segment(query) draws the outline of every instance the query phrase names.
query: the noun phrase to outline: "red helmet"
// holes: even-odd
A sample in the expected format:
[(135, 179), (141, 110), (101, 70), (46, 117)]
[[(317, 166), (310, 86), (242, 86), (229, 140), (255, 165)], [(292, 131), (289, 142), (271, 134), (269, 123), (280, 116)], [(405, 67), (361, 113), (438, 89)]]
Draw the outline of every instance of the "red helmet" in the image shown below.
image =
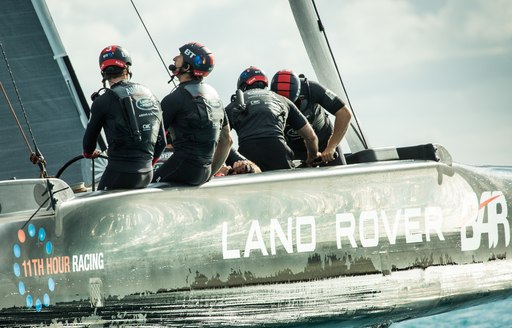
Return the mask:
[(271, 90), (289, 99), (293, 102), (297, 100), (300, 94), (301, 88), (301, 82), (299, 78), (295, 73), (290, 70), (279, 70), (273, 77), (271, 83)]
[(260, 69), (253, 66), (250, 66), (250, 67), (244, 70), (239, 77), (237, 84), (237, 88), (240, 89), (245, 89), (244, 85), (247, 86), (251, 85), (256, 82), (262, 82), (266, 88), (268, 85), (268, 81), (267, 77), (264, 72)]
[(103, 71), (109, 66), (113, 66), (121, 68), (125, 68), (132, 65), (132, 61), (130, 56), (128, 52), (123, 47), (115, 45), (111, 45), (103, 49), (100, 54), (99, 59), (100, 70)]
[(186, 44), (179, 48), (180, 52), (183, 57), (184, 62), (190, 65), (194, 76), (199, 76), (204, 77), (208, 76), (214, 67), (214, 57), (212, 53), (208, 48), (201, 44), (196, 42), (191, 42)]

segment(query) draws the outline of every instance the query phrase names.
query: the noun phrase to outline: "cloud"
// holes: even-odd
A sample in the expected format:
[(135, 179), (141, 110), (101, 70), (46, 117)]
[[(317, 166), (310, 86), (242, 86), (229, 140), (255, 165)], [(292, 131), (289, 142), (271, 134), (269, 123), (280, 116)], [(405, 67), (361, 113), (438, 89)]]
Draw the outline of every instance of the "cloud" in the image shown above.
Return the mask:
[[(512, 1), (444, 1), (428, 9), (415, 7), (413, 1), (395, 1), (389, 0), (379, 1), (364, 0), (344, 2), (346, 4), (335, 6), (334, 10), (321, 10), (324, 23), (337, 55), (342, 61), (349, 72), (360, 74), (366, 74), (377, 71), (390, 71), (398, 69), (407, 69), (414, 70), (417, 65), (454, 58), (462, 58), (507, 52), (511, 52), (512, 24)], [(320, 10), (332, 7), (330, 2), (325, 1), (318, 4)]]
[[(349, 0), (345, 1), (315, 0), (353, 105), (373, 146), (406, 145), (436, 141), (446, 144), (457, 161), (510, 164), (510, 155), (494, 154), (486, 138), (497, 135), (492, 141), (495, 149), (512, 139), (512, 133), (506, 124), (512, 117), (508, 108), (511, 100), (507, 89), (511, 84), (510, 56), (512, 45), (512, 0), (435, 0), (423, 1), (401, 0)], [(308, 58), (287, 1), (263, 0), (249, 2), (233, 0), (200, 0), (184, 2), (134, 0), (167, 66), (181, 45), (190, 41), (198, 41), (208, 46), (216, 55), (216, 67), (206, 81), (217, 89), (225, 103), (235, 90), (237, 77), (246, 66), (257, 65), (271, 77), (278, 69), (289, 68), (316, 79)], [(103, 47), (117, 43), (128, 48), (134, 61), (134, 81), (147, 85), (161, 99), (174, 87), (166, 83), (170, 78), (130, 3), (125, 0), (98, 1), (74, 1), (46, 0), (86, 96), (101, 87), (97, 56)], [(481, 137), (473, 141), (470, 148), (466, 139), (475, 137), (472, 131), (477, 131)], [(473, 149), (482, 149), (477, 159)], [(481, 99), (493, 101), (482, 104)]]

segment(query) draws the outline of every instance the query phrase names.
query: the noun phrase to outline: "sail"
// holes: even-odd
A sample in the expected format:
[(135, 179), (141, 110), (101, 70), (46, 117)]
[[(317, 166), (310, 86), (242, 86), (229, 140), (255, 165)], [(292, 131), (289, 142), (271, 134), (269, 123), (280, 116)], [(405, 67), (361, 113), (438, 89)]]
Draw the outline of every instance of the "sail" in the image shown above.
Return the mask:
[(341, 82), (335, 62), (330, 54), (329, 47), (322, 30), (321, 25), (317, 17), (315, 8), (312, 0), (289, 0), (291, 9), (302, 39), (314, 70), (319, 82), (336, 93), (347, 104), (347, 108), (352, 111), (352, 121), (345, 136), (348, 145), (352, 153), (363, 150), (368, 147), (362, 131), (360, 128), (355, 115), (349, 105), (347, 96)]
[[(87, 121), (88, 105), (79, 86), (74, 72), (50, 17), (45, 2), (41, 0), (0, 0), (0, 39), (5, 53), (0, 62), (0, 79), (33, 151), (35, 147), (26, 121), (28, 120), (35, 143), (47, 162), (47, 173), (53, 176), (64, 163), (82, 152), (82, 139), (85, 125)], [(29, 161), (29, 150), (4, 96), (0, 94), (0, 180), (15, 178), (38, 178), (39, 168)], [(65, 173), (66, 180), (71, 183), (83, 181), (81, 165), (72, 165)], [(23, 104), (26, 114), (26, 120), (21, 108)]]

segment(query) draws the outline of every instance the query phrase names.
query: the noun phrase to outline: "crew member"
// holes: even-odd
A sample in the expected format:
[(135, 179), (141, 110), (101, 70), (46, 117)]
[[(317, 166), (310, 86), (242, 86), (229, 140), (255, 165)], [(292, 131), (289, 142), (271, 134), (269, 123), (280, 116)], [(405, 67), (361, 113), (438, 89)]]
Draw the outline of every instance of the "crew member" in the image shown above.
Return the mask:
[[(280, 70), (274, 76), (271, 83), (271, 90), (286, 97), (295, 103), (301, 112), (312, 126), (318, 138), (319, 148), (321, 152), (321, 156), (323, 163), (319, 166), (327, 166), (344, 164), (345, 161), (340, 144), (348, 128), (352, 116), (350, 111), (345, 105), (343, 101), (334, 93), (317, 82), (311, 81), (304, 77), (300, 78), (290, 70)], [(285, 133), (287, 143), (293, 151), (295, 155), (294, 159), (306, 160), (307, 156), (307, 152), (304, 144), (300, 136), (291, 126), (287, 125)], [(328, 113), (334, 115), (334, 126), (330, 119)]]
[[(108, 163), (98, 186), (98, 190), (142, 188), (147, 186), (151, 182), (153, 174), (152, 164), (156, 161), (162, 152), (166, 143), (162, 121), (162, 114), (159, 101), (147, 87), (130, 81), (132, 60), (126, 49), (116, 45), (112, 45), (103, 49), (100, 54), (99, 61), (100, 68), (103, 79), (103, 88), (93, 94), (93, 101), (90, 118), (83, 139), (83, 157), (88, 158), (95, 158), (100, 155), (100, 151), (95, 149), (102, 127), (104, 130), (108, 144)], [(105, 87), (107, 82), (110, 88)]]
[(214, 56), (208, 48), (198, 42), (190, 42), (179, 48), (179, 54), (173, 58), (174, 63), (169, 66), (174, 76), (178, 78), (179, 84), (170, 94), (164, 97), (162, 101), (163, 117), (165, 129), (170, 129), (171, 141), (174, 149), (172, 155), (155, 173), (153, 181), (158, 182), (177, 182), (192, 185), (200, 185), (208, 181), (214, 173), (218, 171), (225, 161), (232, 144), (229, 125), (222, 101), (213, 87), (203, 82), (203, 78), (209, 75), (214, 66)]
[(244, 156), (258, 165), (264, 171), (293, 168), (293, 151), (287, 146), (284, 135), (285, 124), (287, 124), (294, 128), (305, 144), (307, 154), (306, 161), (310, 163), (319, 156), (316, 135), (307, 120), (290, 100), (267, 89), (268, 79), (261, 69), (251, 66), (242, 72), (237, 83), (237, 88), (241, 90), (226, 109), (231, 126), (237, 133), (239, 146), (238, 151)]

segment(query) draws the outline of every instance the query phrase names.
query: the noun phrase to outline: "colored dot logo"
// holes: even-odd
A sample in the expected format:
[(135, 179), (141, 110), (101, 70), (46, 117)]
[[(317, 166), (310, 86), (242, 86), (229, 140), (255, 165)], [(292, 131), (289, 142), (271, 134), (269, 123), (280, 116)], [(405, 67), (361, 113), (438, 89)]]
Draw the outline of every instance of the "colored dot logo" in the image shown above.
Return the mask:
[[(53, 245), (51, 241), (47, 239), (46, 231), (42, 226), (37, 230), (34, 224), (30, 224), (26, 227), (26, 231), (22, 229), (18, 230), (17, 241), (13, 246), (13, 253), (14, 257), (13, 272), (18, 280), (18, 293), (24, 298), (26, 307), (40, 312), (42, 308), (50, 306), (50, 295), (55, 289), (55, 280), (51, 277), (45, 278), (44, 260), (53, 254)], [(36, 254), (37, 258), (28, 258), (38, 251), (43, 254)], [(40, 285), (43, 280), (43, 286)]]

